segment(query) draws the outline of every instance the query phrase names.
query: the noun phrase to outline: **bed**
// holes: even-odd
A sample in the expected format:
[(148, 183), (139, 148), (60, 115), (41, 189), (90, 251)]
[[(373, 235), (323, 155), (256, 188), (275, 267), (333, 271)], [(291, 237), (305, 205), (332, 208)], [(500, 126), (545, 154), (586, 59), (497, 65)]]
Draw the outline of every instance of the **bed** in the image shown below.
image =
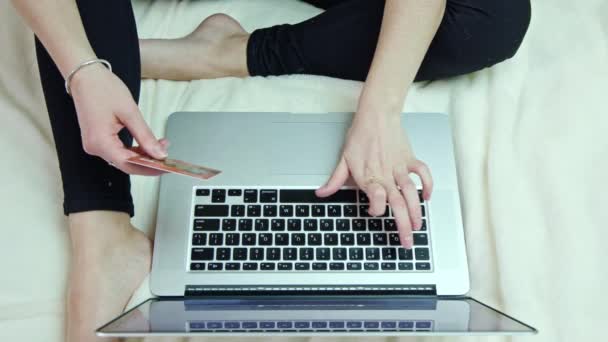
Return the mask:
[[(608, 92), (608, 2), (602, 0), (575, 2), (564, 0), (533, 0), (533, 19), (527, 36), (516, 57), (491, 69), (448, 80), (417, 84), (410, 91), (404, 111), (448, 112), (453, 127), (473, 296), (535, 326), (540, 332), (537, 337), (491, 337), (482, 340), (501, 341), (598, 341), (604, 339), (601, 330), (608, 320), (606, 312), (608, 273), (605, 262), (608, 252), (603, 244), (608, 240), (608, 206), (604, 198), (608, 192), (608, 113), (605, 102)], [(0, 241), (0, 341), (62, 341), (64, 334), (64, 291), (69, 254), (66, 220), (62, 213), (62, 192), (53, 141), (41, 92), (33, 48), (33, 36), (6, 1), (0, 2), (0, 113), (1, 190)], [(174, 111), (274, 111), (322, 112), (354, 110), (362, 83), (312, 76), (288, 76), (264, 78), (202, 80), (193, 82), (143, 81), (140, 106), (155, 134), (162, 136), (167, 116)], [(141, 37), (175, 37), (187, 33), (205, 17), (223, 11), (238, 18), (247, 30), (283, 22), (296, 22), (316, 14), (319, 10), (296, 0), (134, 1)], [(158, 188), (158, 179), (134, 177), (133, 191), (136, 205), (135, 225), (153, 236)], [(132, 298), (131, 305), (150, 296), (147, 280)], [(483, 339), (461, 337), (449, 341), (471, 341)], [(422, 342), (428, 338), (403, 338)]]

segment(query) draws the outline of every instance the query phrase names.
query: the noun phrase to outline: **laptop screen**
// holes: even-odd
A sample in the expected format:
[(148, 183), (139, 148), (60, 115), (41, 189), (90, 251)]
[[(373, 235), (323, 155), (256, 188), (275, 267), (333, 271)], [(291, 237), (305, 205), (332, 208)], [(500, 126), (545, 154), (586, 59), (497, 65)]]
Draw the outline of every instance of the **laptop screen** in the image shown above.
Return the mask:
[(446, 299), (429, 297), (411, 298), (382, 297), (370, 298), (318, 298), (296, 299), (291, 298), (217, 299), (194, 300), (190, 299), (150, 299), (99, 329), (98, 334), (104, 336), (124, 336), (179, 335), (189, 336), (202, 335), (266, 336), (279, 335), (303, 336), (310, 335), (375, 335), (384, 336), (395, 335), (508, 334), (535, 333), (534, 329), (471, 298)]

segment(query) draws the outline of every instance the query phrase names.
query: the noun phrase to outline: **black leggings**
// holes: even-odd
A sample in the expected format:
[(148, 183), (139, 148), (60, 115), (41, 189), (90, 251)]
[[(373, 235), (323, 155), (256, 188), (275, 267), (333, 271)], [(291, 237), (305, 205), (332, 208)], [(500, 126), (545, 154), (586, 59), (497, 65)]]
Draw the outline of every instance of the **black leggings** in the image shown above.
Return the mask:
[[(361, 81), (365, 80), (372, 60), (383, 17), (384, 0), (304, 0), (326, 10), (319, 15), (296, 25), (280, 25), (254, 31), (249, 40), (247, 51), (248, 70), (251, 75), (314, 74)], [(491, 66), (513, 56), (520, 46), (530, 21), (530, 0), (447, 0), (447, 7), (442, 21), (416, 77), (416, 81), (437, 79), (465, 74)], [(80, 131), (73, 102), (64, 90), (62, 76), (40, 42), (36, 39), (36, 49), (43, 90), (54, 136), (63, 183), (65, 214), (95, 210), (123, 211), (133, 215), (133, 202), (131, 197), (129, 176), (109, 165), (101, 159), (89, 155), (83, 150)], [(138, 38), (131, 3), (127, 0), (100, 1), (96, 0), (77, 0), (83, 24), (90, 42), (97, 55), (112, 62), (114, 72), (127, 86), (137, 102), (140, 88), (140, 62)], [(120, 136), (126, 146), (132, 145), (132, 136), (124, 129)]]

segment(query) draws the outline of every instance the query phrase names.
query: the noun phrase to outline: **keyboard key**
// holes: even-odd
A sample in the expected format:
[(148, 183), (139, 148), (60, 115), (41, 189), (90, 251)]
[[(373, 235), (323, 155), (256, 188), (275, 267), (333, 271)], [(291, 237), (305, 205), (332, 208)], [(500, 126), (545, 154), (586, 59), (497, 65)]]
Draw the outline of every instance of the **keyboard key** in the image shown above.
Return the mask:
[(308, 245), (313, 246), (320, 246), (322, 243), (322, 234), (318, 233), (310, 233), (312, 234), (308, 234), (308, 239), (307, 241)]
[(324, 248), (316, 248), (316, 260), (330, 260), (330, 248), (322, 247)]
[(190, 270), (195, 271), (200, 271), (205, 270), (205, 263), (191, 263), (190, 266)]
[(416, 246), (423, 245), (421, 246), (428, 245), (428, 235), (425, 233), (415, 233), (414, 236), (414, 245)]
[(271, 230), (274, 231), (285, 231), (285, 220), (283, 219), (272, 219), (271, 222)]
[(336, 233), (325, 233), (324, 236), (324, 245), (329, 246), (337, 246), (338, 244), (338, 234)]
[(359, 208), (359, 216), (362, 217), (371, 217), (371, 216), (368, 211), (369, 209), (369, 205), (360, 205)]
[(386, 247), (384, 248), (382, 248), (382, 260), (396, 260), (397, 258), (397, 252), (396, 248)]
[(259, 235), (258, 245), (269, 246), (273, 244), (273, 234), (271, 233), (263, 233)]
[(221, 263), (208, 263), (207, 267), (208, 271), (219, 271), (223, 270), (223, 264)]
[(357, 247), (353, 247), (355, 248), (349, 248), (349, 259), (352, 260), (363, 260), (363, 248)]
[(396, 223), (394, 219), (385, 219), (384, 222), (384, 230), (387, 231), (397, 231), (397, 228)]
[(310, 269), (310, 264), (308, 263), (296, 263), (295, 265), (295, 269), (299, 271), (306, 271)]
[(352, 230), (355, 231), (364, 231), (367, 229), (366, 226), (366, 220), (362, 219), (354, 219), (352, 222)]
[(341, 233), (340, 236), (340, 244), (344, 246), (353, 246), (354, 244), (355, 235), (352, 233)]
[(245, 321), (247, 322), (242, 322), (242, 328), (245, 329), (257, 329), (258, 325), (257, 322), (253, 322)]
[(306, 244), (306, 239), (305, 234), (301, 233), (293, 233), (291, 236), (291, 245), (298, 246), (302, 246)]
[(263, 329), (275, 329), (276, 324), (274, 323), (276, 322), (260, 322), (260, 328)]
[(289, 245), (289, 234), (285, 233), (279, 233), (275, 235), (275, 245), (280, 246), (281, 246)]
[(398, 254), (399, 260), (413, 260), (413, 256), (412, 251), (411, 249), (399, 248), (398, 249)]
[(391, 233), (388, 235), (388, 239), (389, 245), (394, 246), (400, 246), (401, 244), (400, 239), (398, 233)]
[(280, 260), (281, 258), (280, 248), (279, 248), (273, 247), (275, 248), (267, 248), (266, 251), (266, 260)]
[(316, 262), (312, 264), (312, 270), (315, 271), (323, 270), (327, 270), (327, 263), (323, 262)]
[(256, 263), (244, 263), (243, 266), (243, 270), (257, 270), (258, 268), (258, 264)]
[(252, 219), (240, 219), (238, 223), (239, 229), (239, 231), (252, 231), (253, 227), (253, 223)]
[(260, 203), (276, 203), (277, 201), (277, 190), (261, 190), (260, 193)]
[(313, 321), (312, 324), (312, 328), (315, 329), (323, 329), (327, 328), (328, 323), (325, 321)]
[(422, 271), (430, 270), (430, 263), (416, 263), (415, 266), (416, 270), (424, 270)]
[(224, 203), (226, 199), (226, 190), (224, 189), (213, 189), (212, 191), (211, 198), (213, 203)]
[(293, 260), (297, 260), (297, 248), (283, 248), (283, 260), (291, 261)]
[(209, 245), (212, 246), (219, 246), (223, 245), (223, 234), (219, 233), (213, 233), (209, 235)]
[(333, 260), (341, 261), (342, 260), (346, 260), (347, 256), (347, 249), (345, 248), (333, 248), (332, 251), (332, 256)]
[(358, 191), (359, 199), (359, 203), (369, 203), (369, 199), (365, 193), (364, 191), (360, 190)]
[(348, 321), (350, 322), (346, 322), (346, 324), (347, 328), (352, 329), (358, 329), (362, 328), (362, 322), (354, 321)]
[(206, 245), (207, 241), (207, 235), (205, 234), (195, 233), (197, 234), (193, 234), (192, 244), (196, 246), (199, 245)]
[(277, 323), (277, 327), (280, 329), (291, 329), (293, 327), (293, 323), (291, 322), (283, 321), (285, 322), (279, 322)]
[(426, 231), (427, 229), (427, 223), (425, 219), (422, 220), (422, 224), (420, 230), (421, 231)]
[(241, 261), (242, 260), (247, 260), (247, 249), (245, 248), (234, 248), (233, 253), (233, 259)]
[(236, 229), (236, 223), (237, 225), (236, 219), (223, 219), (222, 222), (222, 230), (225, 231), (235, 231)]
[(332, 271), (343, 271), (344, 269), (344, 263), (342, 262), (330, 262), (329, 265), (329, 270)]
[(379, 248), (366, 248), (366, 260), (379, 260), (380, 258), (380, 252)]
[(230, 260), (231, 249), (229, 248), (218, 248), (216, 251), (216, 260), (220, 260), (224, 261), (226, 260)]
[(301, 231), (302, 229), (301, 224), (302, 226), (302, 223), (300, 219), (288, 219), (287, 226), (288, 231)]
[(271, 270), (275, 270), (275, 263), (265, 262), (260, 264), (260, 270), (267, 271)]
[(293, 264), (291, 263), (278, 263), (278, 270), (283, 271), (291, 271), (293, 268)]
[(196, 196), (209, 196), (210, 194), (210, 190), (208, 189), (197, 189), (196, 192)]
[(419, 200), (422, 204), (423, 201), (424, 203), (423, 192), (422, 190), (418, 190), (418, 194)]
[(256, 219), (255, 222), (255, 230), (258, 231), (268, 231), (269, 229), (269, 224), (270, 224), (268, 219)]
[(218, 219), (196, 219), (194, 222), (194, 230), (197, 231), (219, 231), (220, 227), (220, 220)]
[(358, 262), (350, 262), (348, 263), (347, 264), (347, 270), (361, 270), (362, 268), (362, 264)]
[(232, 197), (237, 196), (241, 196), (242, 194), (242, 190), (240, 189), (229, 189), (228, 192), (228, 196)]
[(248, 189), (244, 191), (244, 203), (257, 203), (257, 197), (258, 191), (254, 189)]
[(251, 260), (263, 260), (264, 258), (264, 248), (259, 248), (255, 247), (257, 248), (250, 248), (249, 253), (250, 253), (249, 258)]
[(364, 265), (364, 270), (378, 270), (379, 268), (379, 264), (376, 262), (365, 262)]
[(226, 237), (225, 242), (227, 246), (238, 246), (240, 243), (240, 234), (236, 233), (228, 233), (230, 234), (226, 234)]
[(259, 205), (248, 205), (247, 208), (247, 216), (252, 217), (260, 217), (261, 215), (261, 206)]
[(416, 329), (430, 329), (431, 327), (431, 322), (429, 321), (419, 321), (415, 323)]
[(324, 219), (320, 220), (320, 230), (323, 231), (333, 231), (334, 229), (334, 223), (332, 219)]
[(356, 217), (358, 216), (358, 212), (357, 207), (356, 205), (345, 205), (344, 208), (344, 216), (347, 217)]
[(350, 229), (350, 220), (346, 219), (338, 219), (336, 222), (336, 230), (339, 231), (349, 231)]
[(341, 215), (341, 206), (337, 205), (329, 205), (328, 208), (328, 216), (331, 217), (340, 217)]
[(345, 325), (345, 323), (341, 321), (337, 321), (333, 322), (329, 322), (329, 328), (332, 329), (344, 329)]
[(317, 197), (314, 190), (285, 189), (280, 190), (280, 202), (285, 203), (356, 203), (356, 190), (339, 190), (334, 195), (324, 198)]
[(240, 322), (225, 322), (224, 325), (225, 328), (228, 329), (239, 329), (240, 327)]
[(424, 205), (421, 205), (421, 211), (422, 217), (425, 217), (426, 216), (426, 212), (425, 207)]
[(371, 231), (382, 231), (383, 229), (382, 225), (382, 221), (379, 219), (370, 219), (368, 222), (368, 230)]
[(388, 243), (387, 239), (387, 235), (384, 233), (374, 233), (373, 236), (372, 241), (373, 239), (373, 244), (377, 246), (386, 246)]
[(398, 328), (401, 329), (412, 329), (414, 326), (414, 322), (410, 321), (402, 321), (398, 322)]
[(317, 231), (318, 229), (318, 223), (316, 219), (305, 219), (304, 222), (304, 230), (307, 231)]
[(280, 205), (279, 210), (279, 215), (282, 217), (292, 217), (294, 208), (293, 205)]
[(371, 237), (369, 233), (357, 233), (357, 245), (366, 246), (371, 245)]
[(245, 216), (245, 206), (241, 204), (237, 204), (230, 207), (230, 216), (235, 217), (241, 217)]
[(396, 322), (388, 321), (383, 321), (385, 322), (381, 322), (381, 328), (384, 329), (395, 329), (396, 327)]
[(416, 248), (414, 253), (415, 255), (416, 260), (429, 260), (430, 258), (429, 253), (429, 249), (427, 248)]
[(310, 322), (305, 321), (301, 321), (299, 322), (295, 322), (294, 328), (295, 327), (297, 329), (309, 329), (310, 327)]
[(313, 205), (312, 208), (312, 216), (315, 217), (325, 217), (325, 206), (323, 205)]
[(396, 270), (396, 263), (392, 262), (382, 262), (381, 265), (381, 269), (384, 270)]
[(314, 254), (313, 256), (314, 249), (312, 248), (302, 248), (298, 251), (300, 252), (300, 260), (305, 261), (313, 260), (314, 258)]
[(413, 270), (413, 264), (410, 262), (399, 262), (398, 265), (398, 269), (401, 270), (405, 271), (409, 271)]
[(246, 233), (242, 235), (242, 245), (247, 246), (256, 245), (256, 234), (254, 233)]
[(263, 215), (266, 217), (276, 217), (277, 215), (277, 206), (275, 205), (264, 205), (263, 210)]
[(309, 216), (310, 208), (308, 205), (297, 205), (296, 208), (296, 217), (307, 217)]

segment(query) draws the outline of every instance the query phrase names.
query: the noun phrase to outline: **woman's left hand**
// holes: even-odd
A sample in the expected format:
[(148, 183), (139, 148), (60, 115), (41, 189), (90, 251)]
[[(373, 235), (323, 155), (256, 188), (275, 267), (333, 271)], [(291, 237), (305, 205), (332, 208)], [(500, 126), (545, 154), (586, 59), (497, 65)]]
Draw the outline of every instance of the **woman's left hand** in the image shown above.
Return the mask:
[(431, 174), (427, 166), (415, 157), (407, 136), (401, 126), (401, 112), (392, 113), (378, 112), (360, 109), (354, 118), (346, 138), (341, 159), (328, 182), (316, 191), (317, 196), (322, 197), (330, 196), (339, 190), (351, 175), (359, 188), (365, 192), (370, 201), (369, 214), (373, 216), (380, 216), (385, 213), (387, 201), (392, 209), (402, 244), (405, 248), (411, 248), (413, 244), (412, 229), (416, 230), (420, 229), (422, 221), (420, 205), (416, 186), (409, 176), (410, 172), (417, 174), (421, 179), (423, 187), (423, 198), (429, 200), (433, 185)]

